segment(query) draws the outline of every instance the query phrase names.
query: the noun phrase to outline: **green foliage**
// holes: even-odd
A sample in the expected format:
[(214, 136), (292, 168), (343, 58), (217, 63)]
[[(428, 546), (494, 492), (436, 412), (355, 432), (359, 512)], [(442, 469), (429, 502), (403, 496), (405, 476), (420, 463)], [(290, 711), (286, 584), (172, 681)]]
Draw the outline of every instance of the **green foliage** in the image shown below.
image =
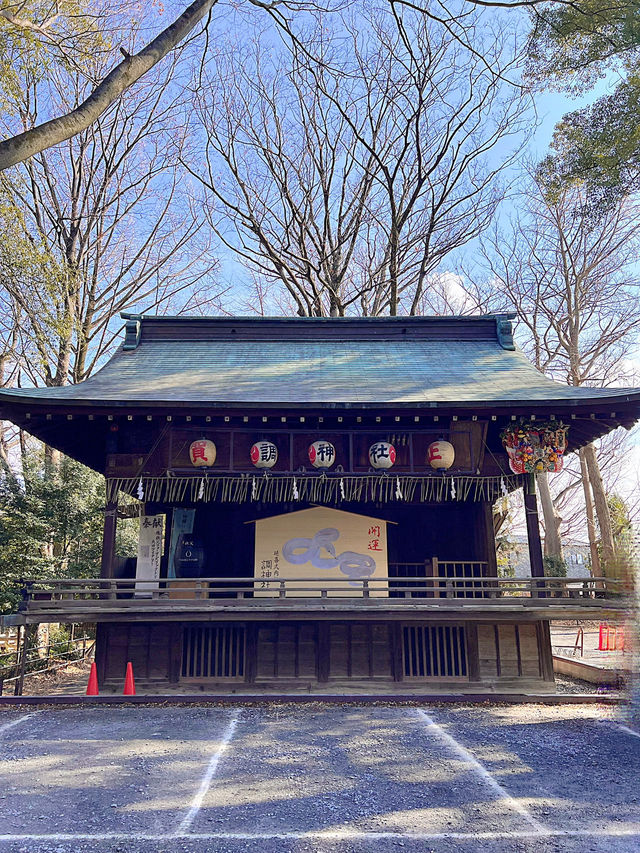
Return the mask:
[[(0, 612), (15, 610), (20, 600), (21, 578), (38, 579), (73, 577), (94, 577), (99, 575), (102, 540), (103, 510), (105, 502), (104, 478), (65, 456), (56, 468), (46, 468), (42, 449), (28, 453), (23, 465), (23, 473), (21, 479), (5, 474), (0, 481)], [(119, 550), (131, 553), (131, 531), (128, 525), (120, 525)]]
[(612, 493), (607, 495), (607, 504), (609, 508), (615, 546), (615, 558), (604, 565), (601, 546), (598, 546), (605, 576), (623, 581), (631, 585), (633, 584), (633, 556), (632, 525), (626, 504), (619, 495)]
[(638, 189), (640, 176), (640, 0), (620, 0), (604, 5), (598, 0), (583, 0), (574, 4), (550, 4), (535, 12), (529, 51), (529, 74), (532, 79), (579, 94), (587, 90), (614, 68), (623, 78), (612, 94), (598, 99), (592, 106), (569, 113), (557, 127), (552, 144), (552, 153), (542, 164), (540, 174), (547, 185), (552, 199), (568, 186), (581, 185), (588, 196), (587, 211), (595, 216), (611, 209), (623, 198)]
[(567, 567), (566, 563), (562, 558), (555, 556), (543, 556), (544, 573), (545, 577), (558, 577), (562, 578), (567, 576)]
[(590, 107), (567, 114), (557, 126), (552, 143), (553, 153), (542, 162), (540, 173), (549, 188), (551, 199), (559, 195), (567, 185), (583, 184), (592, 211), (610, 210), (623, 198), (636, 190), (640, 184), (640, 76), (634, 75), (618, 86), (613, 94), (601, 98)]
[(640, 44), (640, 0), (618, 0), (605, 4), (600, 0), (578, 0), (574, 3), (550, 3), (532, 11), (532, 30), (530, 38), (528, 72), (531, 78), (577, 94), (589, 88), (613, 66), (621, 64), (628, 67), (633, 64)]
[(498, 547), (497, 552), (497, 569), (499, 578), (511, 578), (515, 577), (515, 568), (511, 563), (509, 556), (509, 552)]

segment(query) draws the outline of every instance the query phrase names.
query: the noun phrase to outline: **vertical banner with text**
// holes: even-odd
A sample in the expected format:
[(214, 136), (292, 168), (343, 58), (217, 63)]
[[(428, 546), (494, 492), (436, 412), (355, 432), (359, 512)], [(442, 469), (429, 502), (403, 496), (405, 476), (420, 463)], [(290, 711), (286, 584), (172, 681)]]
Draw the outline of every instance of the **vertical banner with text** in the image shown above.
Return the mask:
[(160, 569), (163, 547), (165, 516), (162, 514), (151, 516), (140, 516), (140, 525), (136, 573), (136, 596), (145, 597), (150, 597), (159, 586)]

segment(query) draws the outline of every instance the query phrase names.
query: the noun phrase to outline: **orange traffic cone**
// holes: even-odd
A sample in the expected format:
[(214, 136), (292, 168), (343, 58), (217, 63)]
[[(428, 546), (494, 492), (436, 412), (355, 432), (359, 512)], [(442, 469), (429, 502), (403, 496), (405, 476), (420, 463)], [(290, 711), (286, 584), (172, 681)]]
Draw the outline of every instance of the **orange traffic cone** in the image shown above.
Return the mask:
[(598, 650), (607, 650), (608, 645), (607, 642), (607, 637), (608, 627), (606, 623), (600, 623), (599, 630), (599, 637)]
[(99, 695), (96, 664), (94, 661), (91, 665), (90, 673), (86, 693), (87, 696), (95, 696)]
[(123, 695), (136, 695), (132, 663), (128, 661), (127, 665), (125, 681)]

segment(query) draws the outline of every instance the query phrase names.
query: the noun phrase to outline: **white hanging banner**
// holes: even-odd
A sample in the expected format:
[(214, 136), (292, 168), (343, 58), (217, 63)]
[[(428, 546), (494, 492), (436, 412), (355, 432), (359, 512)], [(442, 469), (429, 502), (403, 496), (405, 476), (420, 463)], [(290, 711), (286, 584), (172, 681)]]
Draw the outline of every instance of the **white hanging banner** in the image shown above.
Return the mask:
[(160, 570), (163, 546), (165, 516), (162, 514), (152, 516), (144, 515), (140, 517), (139, 539), (136, 572), (136, 596), (145, 597), (151, 597), (153, 591), (159, 589)]

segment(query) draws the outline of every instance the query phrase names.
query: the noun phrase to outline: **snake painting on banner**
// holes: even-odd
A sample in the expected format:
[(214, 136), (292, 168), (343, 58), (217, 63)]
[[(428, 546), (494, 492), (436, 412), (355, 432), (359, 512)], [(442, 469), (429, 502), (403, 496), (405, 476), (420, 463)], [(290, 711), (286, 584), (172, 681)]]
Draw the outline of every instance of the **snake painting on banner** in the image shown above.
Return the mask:
[(386, 584), (376, 584), (376, 581), (387, 581), (387, 521), (326, 507), (311, 508), (255, 521), (255, 595), (278, 595), (281, 579), (296, 581), (295, 592), (298, 596), (319, 595), (321, 590), (330, 587), (330, 596), (353, 595), (353, 587), (361, 585), (363, 580), (369, 581), (370, 595), (387, 595)]

